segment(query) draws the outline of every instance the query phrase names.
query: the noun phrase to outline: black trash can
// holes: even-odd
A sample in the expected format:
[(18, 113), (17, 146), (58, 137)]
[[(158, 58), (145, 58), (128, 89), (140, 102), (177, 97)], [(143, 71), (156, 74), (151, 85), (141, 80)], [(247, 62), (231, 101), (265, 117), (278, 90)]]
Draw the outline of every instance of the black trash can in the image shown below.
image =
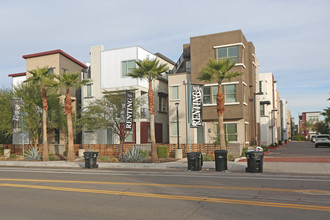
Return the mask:
[(263, 172), (263, 168), (264, 152), (262, 151), (249, 151), (251, 152), (246, 152), (247, 164), (246, 172), (250, 172), (254, 173), (258, 172), (262, 173)]
[(227, 161), (227, 153), (229, 153), (225, 150), (216, 150), (214, 151), (215, 157), (215, 163), (216, 171), (221, 171), (228, 170)]
[(90, 169), (94, 168), (98, 168), (97, 160), (98, 154), (98, 152), (94, 152), (88, 151), (89, 152), (84, 152), (85, 164), (85, 168), (89, 168)]
[(195, 171), (200, 171), (202, 169), (203, 163), (203, 158), (201, 152), (190, 152), (192, 153), (187, 153), (188, 166), (188, 170)]

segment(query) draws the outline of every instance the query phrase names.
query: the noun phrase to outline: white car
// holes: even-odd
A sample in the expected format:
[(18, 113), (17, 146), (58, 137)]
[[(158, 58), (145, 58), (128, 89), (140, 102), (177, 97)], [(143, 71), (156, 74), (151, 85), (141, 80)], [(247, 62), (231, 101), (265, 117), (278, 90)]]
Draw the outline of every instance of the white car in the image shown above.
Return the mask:
[(315, 148), (317, 148), (317, 147), (322, 145), (323, 146), (330, 146), (330, 136), (326, 134), (320, 134), (322, 135), (318, 135), (315, 140)]

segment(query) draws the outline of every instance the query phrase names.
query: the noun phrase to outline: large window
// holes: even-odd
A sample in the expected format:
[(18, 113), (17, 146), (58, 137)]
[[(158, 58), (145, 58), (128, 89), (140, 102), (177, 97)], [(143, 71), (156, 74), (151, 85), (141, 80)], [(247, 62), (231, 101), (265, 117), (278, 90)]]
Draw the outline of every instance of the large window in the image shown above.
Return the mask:
[(172, 89), (172, 99), (179, 99), (179, 87), (177, 86), (173, 86)]
[(265, 116), (265, 104), (260, 104), (260, 116)]
[[(215, 104), (217, 103), (216, 99), (218, 91), (218, 86), (216, 85), (214, 86), (204, 86), (203, 103), (206, 104)], [(236, 95), (236, 84), (232, 84), (230, 85), (226, 85), (222, 86), (222, 88), (224, 95), (225, 99), (225, 103), (233, 103), (237, 102)]]
[(231, 61), (234, 61), (239, 62), (238, 55), (238, 46), (231, 46), (229, 47), (224, 47), (218, 48), (218, 59), (229, 58), (230, 58)]
[(165, 96), (159, 95), (159, 112), (163, 112), (166, 113), (167, 111), (167, 97)]
[(126, 76), (131, 73), (134, 71), (132, 70), (136, 67), (136, 63), (133, 59), (132, 61), (122, 61), (122, 76)]
[(87, 97), (93, 96), (92, 95), (92, 85), (90, 84), (88, 84), (86, 85), (87, 89)]
[(224, 124), (225, 130), (225, 134), (226, 140), (231, 141), (237, 141), (237, 124), (235, 123), (230, 123), (228, 124)]
[(126, 144), (128, 142), (134, 142), (133, 139), (133, 131), (130, 131), (126, 138), (125, 139)]
[(178, 135), (177, 128), (177, 122), (173, 122), (172, 125), (172, 135), (178, 136), (176, 135)]
[[(225, 135), (225, 139), (228, 141), (237, 141), (237, 124), (235, 123), (226, 123), (225, 125), (224, 123)], [(217, 134), (219, 137), (219, 129), (218, 124), (216, 124), (217, 130)]]

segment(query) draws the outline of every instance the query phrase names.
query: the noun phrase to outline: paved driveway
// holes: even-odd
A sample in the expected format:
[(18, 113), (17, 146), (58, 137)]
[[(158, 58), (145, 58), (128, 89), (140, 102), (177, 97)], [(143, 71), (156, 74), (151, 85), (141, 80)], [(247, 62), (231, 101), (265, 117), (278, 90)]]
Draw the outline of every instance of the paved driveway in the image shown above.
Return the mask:
[(330, 157), (330, 148), (325, 146), (320, 146), (319, 148), (315, 148), (314, 143), (310, 142), (291, 142), (279, 148), (275, 149), (270, 149), (270, 153), (267, 154), (266, 157)]

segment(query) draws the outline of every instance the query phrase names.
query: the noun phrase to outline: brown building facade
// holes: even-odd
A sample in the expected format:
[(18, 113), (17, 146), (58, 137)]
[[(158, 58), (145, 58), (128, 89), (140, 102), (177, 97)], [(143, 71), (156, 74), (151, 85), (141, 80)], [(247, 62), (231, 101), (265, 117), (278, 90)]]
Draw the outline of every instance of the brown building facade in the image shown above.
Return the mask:
[[(169, 76), (169, 87), (178, 82), (175, 78), (180, 78), (179, 83), (181, 85), (182, 74), (187, 74), (186, 79), (190, 80), (192, 84), (201, 84), (204, 86), (203, 107), (203, 128), (198, 131), (191, 131), (191, 140), (193, 144), (197, 139), (201, 140), (205, 143), (213, 143), (217, 136), (217, 116), (216, 105), (217, 85), (216, 81), (210, 82), (201, 81), (197, 78), (201, 75), (201, 67), (207, 63), (209, 59), (219, 59), (227, 57), (237, 62), (235, 66), (232, 70), (243, 72), (241, 76), (234, 78), (230, 81), (223, 81), (222, 85), (225, 97), (225, 113), (224, 118), (226, 137), (229, 143), (234, 143), (239, 144), (241, 149), (245, 145), (249, 145), (258, 144), (258, 130), (259, 106), (254, 104), (258, 102), (258, 78), (258, 61), (255, 55), (255, 49), (252, 42), (247, 41), (241, 30), (233, 31), (215, 34), (193, 37), (190, 39), (190, 43), (183, 46), (183, 53), (175, 67), (172, 75)], [(185, 127), (180, 127), (183, 133), (180, 137), (183, 143), (190, 138), (185, 138)], [(182, 107), (181, 112), (188, 112)], [(169, 88), (169, 97), (171, 97), (171, 89)], [(185, 103), (180, 103), (180, 106), (185, 106)], [(169, 99), (170, 104), (171, 109), (171, 99)], [(174, 117), (170, 115), (170, 120)]]

